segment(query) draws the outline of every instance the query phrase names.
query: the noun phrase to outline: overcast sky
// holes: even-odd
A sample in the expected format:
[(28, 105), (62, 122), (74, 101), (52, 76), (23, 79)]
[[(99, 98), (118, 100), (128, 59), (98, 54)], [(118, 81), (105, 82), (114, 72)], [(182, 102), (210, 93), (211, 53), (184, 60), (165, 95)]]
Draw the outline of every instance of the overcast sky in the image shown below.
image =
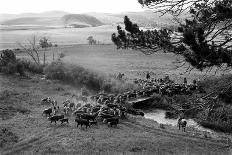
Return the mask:
[(13, 13), (11, 14), (20, 13), (26, 13), (30, 12), (34, 13), (38, 13), (46, 11), (56, 10), (65, 11), (72, 13), (96, 12), (113, 13), (123, 12), (130, 11), (143, 11), (142, 7), (141, 6), (138, 2), (138, 0), (0, 0), (0, 13)]

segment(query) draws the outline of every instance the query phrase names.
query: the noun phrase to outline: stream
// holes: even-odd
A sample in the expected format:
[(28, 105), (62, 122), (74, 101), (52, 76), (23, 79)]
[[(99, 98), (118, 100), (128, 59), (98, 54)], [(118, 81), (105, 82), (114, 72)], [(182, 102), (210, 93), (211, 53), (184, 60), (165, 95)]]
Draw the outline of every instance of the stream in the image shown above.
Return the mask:
[[(145, 117), (147, 119), (151, 119), (159, 123), (160, 124), (168, 124), (173, 126), (177, 126), (178, 119), (171, 119), (165, 118), (165, 112), (167, 111), (159, 109), (155, 109), (149, 112), (145, 112), (144, 118)], [(210, 133), (214, 132), (212, 130), (205, 128), (201, 126), (196, 122), (192, 119), (186, 119), (187, 121), (187, 127), (191, 127), (195, 128), (200, 131), (205, 131)]]

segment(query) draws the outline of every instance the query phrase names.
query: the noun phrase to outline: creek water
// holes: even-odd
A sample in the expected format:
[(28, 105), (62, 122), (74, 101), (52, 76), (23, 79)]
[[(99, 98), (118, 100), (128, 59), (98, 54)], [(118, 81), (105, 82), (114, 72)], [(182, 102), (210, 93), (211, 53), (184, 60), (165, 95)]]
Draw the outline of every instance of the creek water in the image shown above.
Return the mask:
[[(151, 119), (161, 124), (161, 123), (164, 124), (168, 124), (173, 126), (177, 126), (178, 120), (179, 119), (171, 119), (165, 118), (165, 115), (166, 111), (161, 109), (155, 109), (149, 112), (145, 112), (145, 113), (144, 117), (148, 119)], [(210, 133), (214, 132), (212, 130), (205, 128), (200, 125), (195, 121), (192, 119), (186, 119), (187, 121), (187, 127), (192, 127), (198, 129), (196, 130), (205, 131)]]

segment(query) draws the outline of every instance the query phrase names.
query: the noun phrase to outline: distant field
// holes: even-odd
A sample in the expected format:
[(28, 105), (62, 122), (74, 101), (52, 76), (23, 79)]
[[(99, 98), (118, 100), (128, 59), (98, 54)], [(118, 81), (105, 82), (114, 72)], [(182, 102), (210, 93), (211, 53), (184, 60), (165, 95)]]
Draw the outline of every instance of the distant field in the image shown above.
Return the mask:
[[(11, 48), (19, 48), (17, 42), (25, 43), (30, 38), (32, 34), (36, 34), (38, 36), (45, 36), (49, 37), (54, 44), (58, 44), (58, 47), (50, 50), (50, 51), (54, 51), (56, 59), (58, 57), (58, 53), (64, 52), (66, 56), (63, 59), (66, 63), (77, 64), (108, 74), (117, 74), (121, 72), (125, 73), (128, 78), (144, 78), (147, 72), (149, 71), (153, 77), (162, 77), (169, 74), (171, 78), (180, 81), (182, 81), (184, 77), (186, 77), (191, 80), (201, 78), (206, 74), (198, 71), (193, 71), (189, 74), (182, 74), (187, 70), (184, 68), (176, 69), (175, 63), (177, 57), (172, 54), (157, 53), (149, 56), (145, 55), (138, 51), (126, 50), (117, 50), (115, 46), (111, 43), (111, 34), (116, 31), (116, 25), (106, 25), (104, 26), (85, 28), (60, 28), (50, 29), (44, 28), (38, 29), (32, 28), (29, 26), (24, 30), (10, 27), (6, 28), (0, 29), (0, 49)], [(97, 40), (106, 45), (95, 45), (97, 46), (84, 45), (82, 44), (87, 44), (87, 37), (91, 35)], [(48, 61), (52, 61), (52, 52), (48, 52), (49, 54)], [(208, 77), (210, 74), (207, 74)]]
[[(117, 74), (120, 72), (125, 73), (126, 77), (131, 79), (136, 78), (145, 78), (146, 72), (151, 72), (151, 76), (154, 78), (164, 77), (166, 75), (170, 75), (170, 78), (178, 81), (183, 83), (183, 78), (186, 77), (190, 79), (190, 83), (193, 79), (203, 78), (204, 73), (197, 71), (193, 71), (189, 74), (183, 74), (186, 70), (186, 68), (182, 68), (176, 69), (176, 65), (172, 62), (175, 62), (177, 57), (173, 54), (169, 53), (156, 53), (149, 56), (145, 55), (138, 51), (130, 50), (117, 50), (114, 45), (97, 45), (93, 46), (89, 45), (70, 45), (68, 46), (64, 46), (52, 49), (55, 53), (59, 53), (63, 52), (66, 56), (62, 60), (67, 63), (80, 65), (106, 74)], [(52, 52), (49, 52), (49, 61), (53, 60), (52, 59)], [(55, 54), (55, 59), (59, 55)]]
[(55, 44), (61, 45), (80, 44), (86, 44), (88, 36), (92, 35), (95, 39), (101, 43), (108, 44), (112, 44), (111, 39), (111, 34), (116, 31), (116, 25), (106, 25), (97, 27), (79, 28), (52, 28), (48, 29), (47, 27), (40, 27), (32, 26), (26, 25), (28, 26), (10, 26), (8, 27), (4, 26), (0, 26), (0, 49), (13, 48), (18, 48), (17, 42), (23, 43), (27, 43), (27, 40), (34, 34), (40, 37), (44, 36), (49, 37), (51, 42)]

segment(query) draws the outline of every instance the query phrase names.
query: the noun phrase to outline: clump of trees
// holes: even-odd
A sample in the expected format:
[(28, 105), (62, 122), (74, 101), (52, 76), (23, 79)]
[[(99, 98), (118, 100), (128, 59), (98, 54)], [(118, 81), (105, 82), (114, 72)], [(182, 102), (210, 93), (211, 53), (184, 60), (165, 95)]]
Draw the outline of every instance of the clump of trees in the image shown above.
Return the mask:
[[(177, 36), (174, 31), (167, 28), (165, 28), (158, 30), (150, 30), (146, 31), (140, 30), (138, 24), (133, 23), (126, 15), (124, 19), (125, 29), (120, 26), (117, 27), (118, 34), (114, 33), (112, 35), (112, 40), (118, 48), (130, 48), (139, 50), (146, 54), (151, 54), (158, 51), (171, 52), (183, 56), (185, 61), (182, 63), (188, 62), (192, 70), (194, 68), (201, 70), (206, 69), (210, 71), (213, 67), (222, 68), (231, 68), (232, 64), (232, 0), (172, 0), (174, 1), (166, 0), (139, 0), (139, 3), (143, 6), (149, 8), (155, 12), (159, 12), (163, 14), (171, 14), (173, 18), (179, 25), (178, 31), (181, 36)], [(181, 20), (182, 15), (187, 15), (184, 20)]]
[(0, 72), (4, 73), (5, 74), (14, 74), (18, 73), (21, 76), (25, 76), (25, 72), (27, 71), (32, 73), (41, 74), (43, 73), (43, 66), (41, 65), (39, 65), (31, 61), (22, 59), (17, 59), (15, 54), (13, 50), (6, 49), (6, 50), (1, 51), (0, 60)]
[[(22, 50), (24, 51), (32, 58), (33, 62), (37, 64), (38, 65), (42, 64), (41, 63), (40, 57), (41, 49), (45, 50), (44, 51), (43, 56), (43, 63), (45, 66), (46, 60), (46, 54), (45, 54), (48, 48), (52, 47), (53, 45), (50, 41), (49, 43), (49, 39), (48, 37), (44, 37), (40, 38), (38, 36), (34, 35), (28, 40), (28, 43), (24, 45), (20, 43), (18, 43)], [(57, 45), (56, 46), (57, 48)]]
[(92, 37), (94, 36), (90, 36), (86, 39), (88, 40), (88, 44), (91, 45), (96, 45), (97, 43), (97, 41)]
[(21, 60), (17, 60), (15, 55), (13, 51), (8, 49), (4, 50), (3, 50), (0, 56), (0, 72), (7, 74), (11, 74), (18, 73), (23, 76), (24, 74), (24, 67), (20, 61)]

